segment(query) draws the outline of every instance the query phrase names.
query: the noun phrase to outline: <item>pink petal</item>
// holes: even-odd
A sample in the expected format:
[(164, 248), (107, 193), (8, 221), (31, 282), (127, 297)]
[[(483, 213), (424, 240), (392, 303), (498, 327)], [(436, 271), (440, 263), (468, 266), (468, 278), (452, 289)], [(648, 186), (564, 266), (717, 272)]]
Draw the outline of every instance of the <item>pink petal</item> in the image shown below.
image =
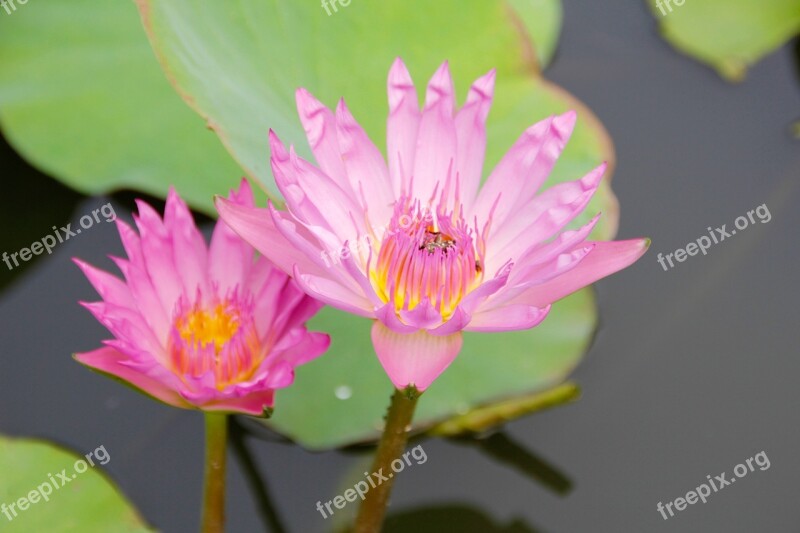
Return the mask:
[(410, 334), (420, 330), (417, 326), (405, 324), (397, 315), (396, 306), (394, 301), (390, 301), (382, 306), (375, 310), (374, 317), (381, 322), (388, 328), (397, 333)]
[(352, 291), (336, 281), (308, 274), (303, 274), (297, 267), (294, 273), (294, 277), (305, 293), (335, 308), (361, 316), (368, 317), (374, 317), (374, 307), (368, 299), (361, 294)]
[(366, 261), (362, 263), (357, 260), (355, 256), (352, 254), (342, 260), (342, 266), (344, 271), (349, 275), (348, 287), (352, 281), (357, 284), (360, 289), (360, 294), (364, 295), (371, 303), (373, 307), (379, 307), (383, 303), (378, 296), (368, 276), (365, 272), (367, 263)]
[(336, 119), (334, 113), (315, 98), (310, 92), (301, 88), (296, 91), (296, 102), (299, 115), (307, 136), (308, 141), (319, 167), (329, 176), (345, 191), (352, 196), (355, 196), (348, 181), (337, 136), (336, 125)]
[(595, 244), (588, 244), (560, 254), (545, 263), (527, 265), (520, 270), (518, 283), (527, 283), (540, 284), (562, 275), (576, 267), (585, 258), (589, 255), (594, 248)]
[(455, 122), (458, 144), (457, 148), (456, 167), (459, 176), (461, 196), (467, 209), (474, 203), (480, 183), (484, 160), (486, 145), (486, 121), (492, 101), (495, 79), (494, 69), (474, 82), (469, 92), (465, 105), (456, 115)]
[(410, 195), (410, 180), (414, 167), (416, 144), (420, 118), (420, 113), (416, 90), (408, 70), (400, 58), (397, 58), (391, 68), (388, 79), (389, 115), (387, 121), (387, 153), (394, 197), (399, 198), (402, 194)]
[(509, 303), (523, 303), (540, 307), (544, 307), (598, 280), (625, 268), (631, 265), (645, 253), (650, 243), (649, 239), (634, 239), (623, 241), (597, 242), (586, 242), (594, 245), (594, 249), (572, 270), (541, 285), (535, 285), (514, 299)]
[(363, 210), (367, 212), (370, 223), (376, 227), (384, 226), (391, 217), (394, 197), (387, 167), (382, 155), (350, 112), (342, 99), (336, 109), (336, 121), (339, 144), (348, 179), (356, 197), (360, 199)]
[[(305, 296), (299, 289), (293, 291), (290, 285), (292, 281), (288, 276), (278, 269), (272, 266), (269, 261), (261, 256), (254, 267), (257, 276), (252, 275), (246, 286), (246, 291), (254, 297), (254, 316), (259, 338), (266, 339), (281, 335), (286, 329), (289, 316), (297, 303)], [(261, 273), (267, 271), (267, 276)], [(253, 280), (256, 276), (260, 280)]]
[(135, 348), (137, 352), (144, 350), (150, 354), (149, 358), (160, 358), (164, 351), (165, 347), (141, 314), (136, 310), (104, 302), (97, 302), (91, 303), (81, 302), (82, 306), (88, 310), (114, 337), (122, 341), (123, 345), (116, 348), (123, 352), (129, 352), (123, 347)]
[(202, 406), (204, 411), (213, 412), (241, 413), (259, 417), (264, 415), (265, 409), (274, 406), (275, 391), (271, 389), (258, 390), (246, 395), (239, 397), (233, 397), (220, 399)]
[(121, 280), (115, 276), (94, 267), (77, 258), (73, 258), (73, 262), (80, 268), (86, 277), (104, 301), (108, 303), (124, 307), (135, 308), (135, 303), (132, 297), (129, 287)]
[[(249, 273), (252, 266), (254, 254), (253, 247), (240, 237), (233, 227), (227, 223), (226, 219), (222, 218), (215, 226), (208, 252), (209, 275), (210, 281), (218, 287), (220, 295), (224, 295), (242, 283)], [(227, 201), (244, 209), (253, 209), (254, 199), (249, 185), (246, 180), (242, 180), (239, 194), (232, 190)]]
[(276, 389), (288, 387), (294, 382), (295, 376), (295, 370), (293, 366), (286, 361), (277, 361), (272, 366), (268, 375), (266, 375), (259, 388), (263, 388)]
[(476, 216), (481, 221), (488, 220), (491, 212), (493, 228), (497, 228), (503, 225), (507, 217), (520, 207), (528, 204), (549, 175), (571, 135), (576, 119), (576, 113), (571, 111), (562, 115), (546, 119), (528, 128), (493, 170), (479, 194), (468, 220)]
[(604, 162), (579, 180), (557, 184), (536, 197), (528, 208), (512, 214), (500, 228), (495, 227), (493, 234), (489, 239), (490, 245), (487, 249), (486, 267), (490, 269), (509, 260), (516, 260), (532, 245), (545, 241), (562, 229), (585, 209), (598, 187), (607, 166)]
[(140, 240), (139, 236), (128, 224), (117, 218), (115, 222), (126, 254), (130, 262), (137, 265), (141, 268), (145, 268)]
[(463, 340), (461, 332), (446, 336), (432, 336), (423, 330), (410, 334), (397, 333), (384, 326), (382, 322), (376, 321), (373, 326), (371, 336), (379, 360), (395, 387), (401, 389), (413, 384), (418, 390), (423, 391), (451, 364), (461, 350)]
[[(319, 311), (322, 307), (323, 303), (306, 295), (295, 281), (276, 268), (271, 267), (269, 262), (262, 257), (258, 263), (258, 269), (267, 268), (272, 272), (259, 286), (250, 285), (249, 291), (254, 297), (254, 315), (260, 337), (264, 339), (279, 338), (289, 331), (302, 325)], [(275, 349), (284, 341), (279, 339)]]
[[(291, 276), (295, 265), (299, 265), (302, 271), (321, 274), (324, 270), (310, 259), (281, 233), (276, 226), (270, 209), (249, 207), (238, 205), (222, 197), (217, 197), (214, 202), (220, 217), (231, 229), (284, 272)], [(301, 226), (294, 226), (299, 232), (305, 229)], [(306, 232), (306, 238), (315, 239)]]
[(180, 296), (182, 291), (181, 281), (177, 273), (174, 261), (174, 250), (170, 236), (157, 212), (149, 204), (137, 199), (138, 215), (134, 218), (139, 230), (144, 263), (146, 267), (146, 271), (164, 309), (169, 313)]
[(529, 329), (541, 323), (549, 312), (550, 306), (543, 308), (522, 304), (504, 306), (475, 314), (465, 330), (477, 332), (499, 332)]
[(297, 155), (292, 148), (287, 152), (274, 132), (269, 132), (272, 151), (271, 163), (277, 186), (286, 199), (286, 203), (292, 215), (301, 222), (322, 242), (329, 248), (336, 248), (351, 237), (364, 233), (366, 227), (362, 208), (358, 204), (357, 200), (349, 195), (327, 175)]
[(145, 393), (165, 403), (176, 407), (187, 408), (193, 408), (177, 391), (158, 379), (124, 365), (127, 357), (115, 349), (108, 347), (104, 347), (93, 351), (74, 355), (76, 360), (85, 365), (101, 372), (120, 379), (130, 384)]
[(425, 203), (432, 199), (435, 191), (441, 192), (445, 181), (449, 177), (455, 179), (453, 166), (457, 151), (457, 142), (455, 124), (453, 115), (455, 98), (453, 83), (446, 61), (433, 76), (428, 85), (425, 105), (420, 122), (415, 154), (413, 178), (413, 196)]
[(428, 333), (435, 336), (450, 335), (464, 330), (471, 321), (471, 315), (459, 306), (447, 321), (434, 329), (429, 329)]
[(307, 332), (303, 326), (294, 330), (286, 336), (291, 337), (294, 332), (299, 337), (292, 345), (280, 351), (277, 350), (269, 356), (278, 360), (285, 361), (294, 367), (304, 364), (320, 356), (329, 348), (331, 340), (329, 335), (316, 332)]
[(170, 187), (166, 203), (164, 219), (165, 228), (171, 236), (174, 249), (174, 259), (177, 272), (183, 284), (184, 294), (194, 295), (198, 288), (205, 293), (208, 289), (208, 254), (205, 239), (197, 228), (191, 213), (187, 205), (177, 194), (174, 188)]
[(143, 265), (138, 266), (131, 262), (119, 258), (111, 257), (123, 274), (130, 290), (136, 307), (160, 340), (165, 338), (169, 327), (172, 308), (166, 310), (151, 280), (150, 276)]
[[(333, 257), (328, 253), (337, 254), (333, 250), (321, 251), (319, 241), (301, 224), (290, 221), (291, 214), (285, 214), (277, 210), (270, 203), (270, 212), (276, 227), (283, 237), (301, 253), (305, 254), (308, 261), (304, 264), (297, 262), (301, 272), (319, 277), (333, 280), (354, 293), (361, 294), (362, 288), (357, 281), (344, 267), (339, 257)], [(347, 249), (346, 245), (342, 245), (342, 249)], [(294, 276), (294, 270), (288, 274)]]
[(465, 296), (459, 305), (459, 307), (469, 314), (475, 312), (484, 301), (488, 298), (502, 290), (506, 285), (514, 266), (510, 263), (500, 270), (494, 278), (484, 282), (478, 287)]
[(518, 260), (520, 264), (542, 264), (556, 257), (557, 255), (574, 248), (585, 240), (594, 228), (600, 218), (600, 213), (590, 220), (587, 224), (576, 230), (571, 230), (560, 233), (556, 239), (547, 243), (534, 244), (521, 254)]
[(404, 324), (412, 326), (416, 329), (430, 329), (436, 327), (442, 323), (442, 316), (433, 306), (428, 298), (424, 298), (413, 310), (400, 310), (399, 314)]

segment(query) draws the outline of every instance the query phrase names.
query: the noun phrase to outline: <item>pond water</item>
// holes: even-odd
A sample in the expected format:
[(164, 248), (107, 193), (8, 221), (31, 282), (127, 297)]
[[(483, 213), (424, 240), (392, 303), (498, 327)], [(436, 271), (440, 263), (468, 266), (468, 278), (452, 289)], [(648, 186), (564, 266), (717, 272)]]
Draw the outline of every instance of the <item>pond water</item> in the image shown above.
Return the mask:
[[(602, 323), (592, 349), (572, 378), (582, 386), (583, 396), (577, 403), (513, 422), (486, 443), (424, 440), (427, 461), (406, 469), (396, 485), (387, 530), (483, 532), (708, 532), (797, 531), (797, 480), (800, 476), (798, 305), (800, 145), (788, 132), (800, 106), (793, 46), (788, 46), (759, 63), (740, 86), (723, 82), (714, 72), (680, 55), (658, 37), (655, 22), (641, 2), (574, 0), (565, 3), (564, 29), (556, 59), (545, 75), (583, 100), (601, 118), (615, 142), (619, 162), (612, 183), (622, 205), (619, 238), (647, 235), (654, 241), (648, 254), (630, 269), (597, 284)], [(71, 351), (94, 349), (108, 334), (76, 301), (94, 299), (94, 292), (70, 260), (74, 255), (109, 268), (105, 253), (122, 254), (115, 228), (101, 217), (89, 228), (11, 271), (0, 262), (0, 321), (3, 333), (0, 363), (0, 433), (49, 438), (83, 453), (104, 445), (111, 458), (106, 468), (151, 524), (166, 532), (197, 531), (204, 429), (201, 414), (165, 407), (84, 369), (70, 358)], [(288, 532), (332, 531), (338, 516), (323, 520), (315, 505), (342, 493), (367, 459), (357, 451), (309, 453), (245, 422), (245, 462), (232, 458), (228, 502), (229, 532), (263, 531), (265, 521)], [(1, 249), (11, 253), (44, 236), (51, 226), (75, 223), (110, 200), (80, 196), (28, 167), (4, 145), (1, 157), (6, 193), (0, 197)], [(763, 451), (770, 468), (760, 467), (665, 521), (658, 509), (723, 472), (731, 479), (735, 467)], [(755, 214), (738, 233), (666, 269), (657, 261), (725, 224), (730, 233), (739, 217), (766, 204), (770, 220)], [(133, 195), (123, 193), (111, 199), (118, 215), (129, 220)], [(252, 492), (254, 470), (265, 476), (268, 490)]]

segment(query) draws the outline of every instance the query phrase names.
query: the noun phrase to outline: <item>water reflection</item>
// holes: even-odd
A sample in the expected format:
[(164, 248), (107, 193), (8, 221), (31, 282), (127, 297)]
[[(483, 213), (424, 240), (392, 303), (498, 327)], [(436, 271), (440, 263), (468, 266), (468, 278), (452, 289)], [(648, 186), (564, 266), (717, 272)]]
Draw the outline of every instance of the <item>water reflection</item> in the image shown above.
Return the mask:
[[(795, 73), (799, 84), (800, 82), (800, 38), (796, 38), (794, 41), (794, 45), (793, 47), (794, 53), (793, 55), (794, 59)], [(792, 134), (795, 138), (800, 139), (800, 117), (796, 117), (795, 121), (792, 126)]]
[[(0, 253), (6, 252), (10, 255), (30, 246), (44, 236), (52, 232), (51, 226), (68, 221), (78, 204), (86, 197), (64, 186), (30, 166), (10, 147), (4, 138), (0, 135), (0, 168), (4, 169), (4, 189), (0, 206)], [(0, 291), (5, 290), (13, 280), (39, 261), (46, 260), (47, 254), (32, 256), (29, 261), (18, 261), (19, 265), (9, 269), (5, 263), (0, 262)]]
[[(480, 510), (465, 504), (447, 504), (390, 513), (384, 528), (384, 532), (414, 531), (420, 533), (445, 531), (474, 532), (535, 533), (543, 531), (529, 525), (520, 519), (515, 519), (506, 524), (494, 523), (491, 518)], [(561, 496), (569, 494), (573, 488), (573, 481), (557, 467), (504, 432), (499, 431), (486, 435), (471, 434), (458, 437), (447, 437), (448, 441), (456, 445), (472, 447), (499, 464), (512, 468), (519, 473)], [(273, 502), (265, 479), (261, 474), (246, 443), (247, 438), (291, 445), (291, 441), (246, 418), (235, 417), (232, 423), (231, 432), (231, 445), (234, 457), (242, 471), (259, 509), (259, 513), (266, 531), (282, 533), (287, 531), (278, 511)], [(362, 458), (364, 462), (350, 472), (358, 474), (371, 462), (373, 446), (355, 445), (338, 450)], [(338, 533), (346, 533), (350, 527), (342, 527), (341, 523), (350, 523), (355, 515), (354, 509), (338, 514), (334, 530)], [(426, 437), (418, 436), (409, 443), (409, 447), (419, 444)], [(352, 484), (344, 480), (343, 486)]]
[(534, 528), (519, 518), (515, 518), (508, 524), (502, 524), (494, 522), (491, 517), (475, 507), (465, 504), (452, 504), (450, 505), (416, 509), (404, 512), (393, 513), (388, 516), (383, 531), (387, 533), (396, 533), (412, 531), (416, 533), (440, 533), (444, 531), (453, 531), (461, 533), (544, 533), (542, 529)]
[(249, 489), (253, 496), (266, 531), (270, 531), (274, 533), (283, 533), (287, 531), (275, 505), (265, 479), (261, 474), (251, 453), (246, 443), (246, 438), (249, 431), (243, 427), (238, 417), (231, 417), (229, 445), (234, 457), (243, 473)]
[(484, 438), (464, 437), (447, 439), (454, 443), (474, 447), (489, 457), (504, 465), (512, 468), (524, 476), (537, 482), (561, 496), (567, 495), (573, 489), (573, 483), (567, 476), (545, 459), (515, 441), (507, 434), (503, 432), (498, 432)]

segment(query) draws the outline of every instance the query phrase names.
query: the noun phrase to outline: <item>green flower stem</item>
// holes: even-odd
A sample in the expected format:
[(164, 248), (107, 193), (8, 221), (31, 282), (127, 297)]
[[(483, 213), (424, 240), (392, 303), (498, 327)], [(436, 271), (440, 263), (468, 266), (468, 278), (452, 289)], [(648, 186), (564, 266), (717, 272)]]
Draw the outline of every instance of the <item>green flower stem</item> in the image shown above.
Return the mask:
[(372, 472), (381, 472), (389, 479), (370, 489), (359, 509), (353, 533), (375, 533), (381, 530), (394, 480), (394, 476), (390, 477), (392, 461), (401, 457), (407, 443), (411, 422), (420, 392), (411, 387), (404, 390), (395, 390), (386, 418), (386, 422), (383, 434), (376, 453)]
[(226, 464), (226, 451), (228, 420), (228, 415), (210, 412), (206, 412), (205, 416), (206, 430), (206, 454), (203, 505), (201, 533), (222, 533), (224, 529)]

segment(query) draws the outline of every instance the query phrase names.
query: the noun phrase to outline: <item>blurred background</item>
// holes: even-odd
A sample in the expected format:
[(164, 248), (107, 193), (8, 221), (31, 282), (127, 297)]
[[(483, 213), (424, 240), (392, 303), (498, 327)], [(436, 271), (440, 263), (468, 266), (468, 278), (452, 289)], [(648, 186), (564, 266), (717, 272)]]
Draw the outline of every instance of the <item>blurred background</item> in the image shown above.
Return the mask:
[[(618, 162), (612, 185), (621, 205), (619, 238), (652, 237), (651, 251), (631, 268), (596, 285), (601, 324), (588, 355), (571, 377), (583, 389), (580, 401), (511, 422), (487, 441), (426, 439), (427, 463), (404, 470), (395, 487), (387, 530), (498, 532), (799, 532), (800, 462), (798, 312), (800, 153), (792, 125), (800, 118), (797, 39), (754, 64), (740, 84), (727, 83), (711, 69), (680, 54), (659, 36), (656, 19), (643, 2), (571, 0), (563, 4), (563, 27), (556, 54), (544, 75), (582, 100), (604, 124), (615, 144)], [(70, 260), (74, 255), (108, 268), (107, 254), (123, 254), (115, 228), (104, 222), (10, 272), (0, 263), (0, 322), (3, 334), (0, 362), (0, 434), (47, 438), (84, 454), (104, 444), (112, 459), (105, 468), (149, 524), (166, 533), (197, 530), (204, 426), (199, 413), (168, 408), (83, 368), (72, 360), (70, 352), (95, 348), (108, 334), (76, 301), (94, 299), (93, 290)], [(314, 506), (342, 492), (366, 466), (368, 448), (311, 453), (252, 423), (240, 420), (231, 454), (228, 506), (229, 530), (332, 531), (336, 518), (323, 520)], [(5, 194), (0, 195), (0, 250), (12, 253), (111, 200), (119, 217), (129, 220), (135, 197), (144, 197), (160, 210), (160, 200), (126, 190), (108, 197), (84, 197), (28, 165), (4, 142), (0, 150)], [(655, 507), (687, 492), (764, 450), (771, 464), (665, 521)], [(665, 272), (655, 259), (701, 237), (764, 203), (773, 219), (759, 223)], [(196, 215), (208, 234), (212, 219)]]

